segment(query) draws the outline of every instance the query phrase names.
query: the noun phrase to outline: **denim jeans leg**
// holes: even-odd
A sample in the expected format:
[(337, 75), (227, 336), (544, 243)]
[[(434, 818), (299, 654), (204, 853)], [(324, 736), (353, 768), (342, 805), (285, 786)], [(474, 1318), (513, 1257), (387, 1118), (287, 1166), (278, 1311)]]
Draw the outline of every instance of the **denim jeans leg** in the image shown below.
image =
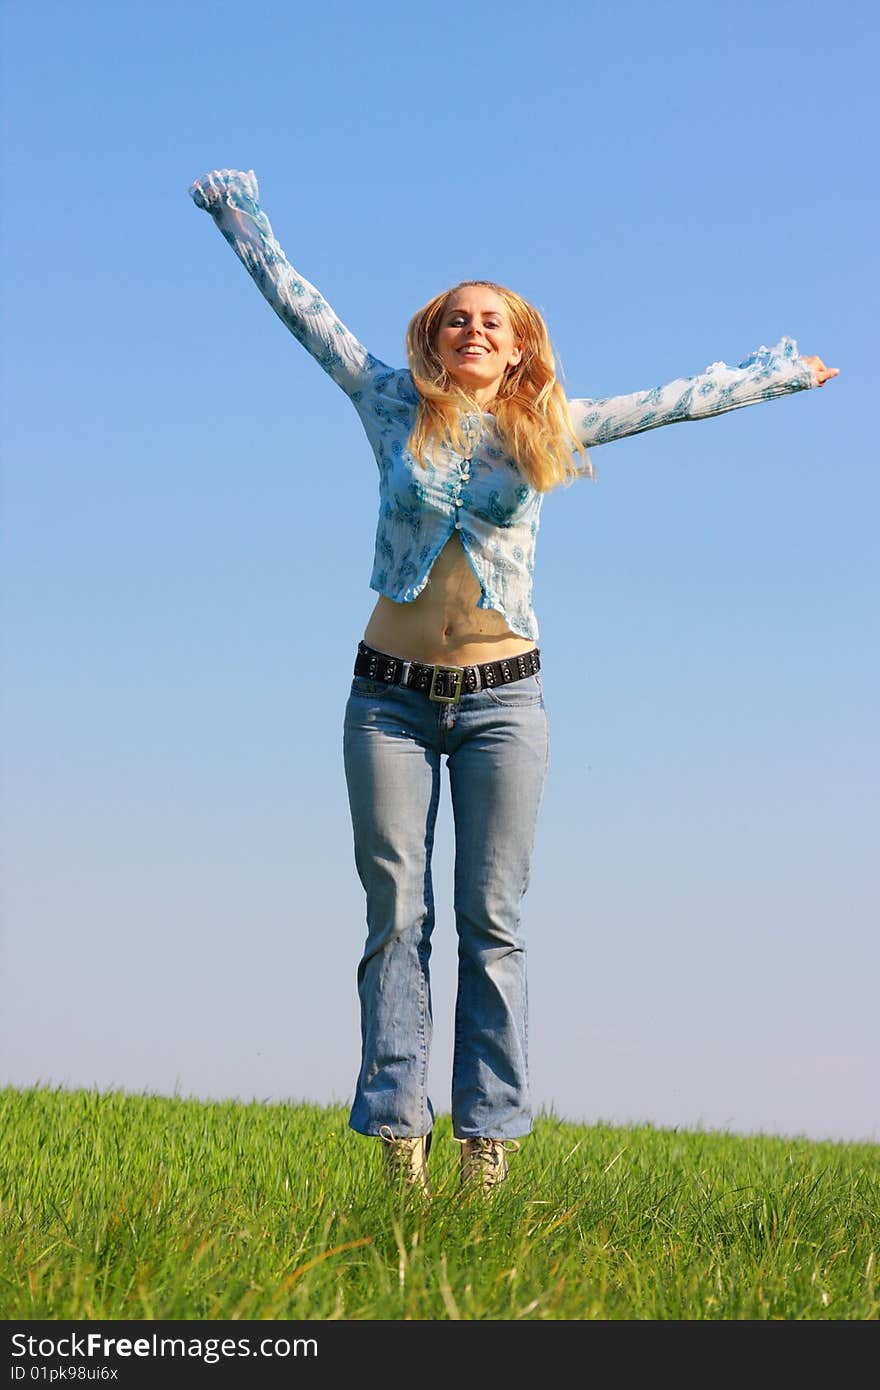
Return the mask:
[(440, 753), (431, 743), (431, 719), (436, 723), (436, 709), (421, 694), (355, 679), (345, 710), (344, 757), (358, 873), (366, 894), (367, 938), (357, 975), (361, 1014), (362, 1059), (349, 1120), (352, 1129), (374, 1137), (387, 1124), (397, 1136), (426, 1134), (433, 1127), (433, 1111), (427, 1090), (432, 1018), (429, 963), (434, 916), (431, 859), (440, 789)]
[(455, 829), (455, 909), (458, 938), (458, 969), (452, 1091), (452, 1119), (454, 1136), (511, 1139), (530, 1133), (532, 1122), (528, 1066), (528, 1005), (525, 944), (521, 923), (523, 898), (528, 886), (537, 818), (544, 791), (549, 753), (548, 723), (539, 675), (496, 691), (483, 691), (463, 702), (449, 737), (449, 766)]

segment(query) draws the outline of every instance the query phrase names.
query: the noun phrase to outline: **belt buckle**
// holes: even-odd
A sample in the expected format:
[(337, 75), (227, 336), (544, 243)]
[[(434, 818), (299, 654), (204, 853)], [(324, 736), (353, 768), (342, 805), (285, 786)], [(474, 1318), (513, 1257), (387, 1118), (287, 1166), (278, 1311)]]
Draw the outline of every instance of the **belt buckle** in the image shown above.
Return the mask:
[[(428, 694), (431, 701), (457, 704), (460, 700), (464, 675), (464, 667), (434, 665)], [(451, 694), (441, 694), (437, 692), (437, 682), (438, 676), (444, 677), (448, 675), (455, 677), (453, 690)]]

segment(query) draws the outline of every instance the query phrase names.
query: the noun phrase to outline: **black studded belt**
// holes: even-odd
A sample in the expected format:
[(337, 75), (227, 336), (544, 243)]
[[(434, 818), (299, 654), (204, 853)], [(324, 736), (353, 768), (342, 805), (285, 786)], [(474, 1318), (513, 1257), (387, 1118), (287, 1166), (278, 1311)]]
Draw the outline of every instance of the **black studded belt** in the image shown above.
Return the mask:
[(509, 684), (537, 673), (540, 669), (540, 653), (538, 647), (510, 658), (469, 666), (433, 665), (398, 658), (371, 648), (359, 641), (353, 674), (374, 681), (397, 685), (426, 694), (431, 700), (456, 704), (462, 695)]

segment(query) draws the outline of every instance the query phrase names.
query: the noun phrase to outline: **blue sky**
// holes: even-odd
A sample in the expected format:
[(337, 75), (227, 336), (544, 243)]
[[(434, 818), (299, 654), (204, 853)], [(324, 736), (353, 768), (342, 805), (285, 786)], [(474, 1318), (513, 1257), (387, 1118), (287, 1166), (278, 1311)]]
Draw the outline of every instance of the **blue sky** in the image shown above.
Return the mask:
[[(649, 387), (790, 336), (842, 373), (825, 388), (593, 450), (598, 479), (553, 494), (544, 505), (535, 592), (551, 724), (551, 763), (526, 909), (535, 1105), (570, 1119), (841, 1139), (878, 1139), (877, 595), (876, 284), (877, 9), (865, 3), (534, 5), (254, 4), (5, 5), (3, 11), (2, 1013), (0, 1082), (347, 1103), (358, 1067), (356, 968), (364, 931), (341, 762), (341, 721), (356, 644), (369, 616), (376, 466), (353, 409), (276, 319), (187, 188), (211, 167), (254, 168), (271, 223), (288, 256), (378, 357), (401, 365), (406, 321), (433, 293), (466, 276), (507, 282), (545, 312), (568, 394), (596, 396)], [(451, 909), (452, 815), (444, 796), (436, 850), (434, 1107), (448, 1111), (455, 956)]]

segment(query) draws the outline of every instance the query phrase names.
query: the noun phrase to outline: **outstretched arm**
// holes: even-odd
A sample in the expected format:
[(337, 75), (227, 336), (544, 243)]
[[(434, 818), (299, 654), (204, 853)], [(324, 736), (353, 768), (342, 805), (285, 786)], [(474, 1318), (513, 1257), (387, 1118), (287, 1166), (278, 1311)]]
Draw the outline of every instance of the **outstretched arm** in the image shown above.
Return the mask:
[(575, 433), (585, 447), (591, 447), (672, 423), (703, 419), (797, 391), (821, 385), (839, 373), (837, 368), (827, 368), (820, 358), (800, 356), (795, 340), (784, 337), (772, 348), (761, 347), (734, 368), (722, 362), (713, 363), (700, 375), (682, 379), (645, 391), (605, 398), (570, 400), (569, 406)]
[(191, 185), (189, 192), (196, 205), (208, 212), (280, 319), (338, 385), (350, 395), (364, 388), (375, 372), (389, 369), (375, 359), (339, 320), (320, 292), (293, 269), (274, 235), (267, 217), (258, 204), (258, 183), (253, 170), (247, 171), (221, 169), (205, 174)]

